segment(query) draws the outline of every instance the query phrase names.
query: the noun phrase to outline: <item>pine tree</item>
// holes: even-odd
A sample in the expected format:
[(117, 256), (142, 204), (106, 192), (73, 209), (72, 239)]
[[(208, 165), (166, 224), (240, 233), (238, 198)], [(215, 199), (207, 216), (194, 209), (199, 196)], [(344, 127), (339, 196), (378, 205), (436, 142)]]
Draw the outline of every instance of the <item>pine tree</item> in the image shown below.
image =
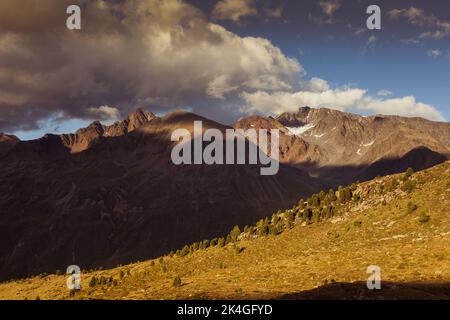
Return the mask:
[(337, 200), (336, 194), (335, 193), (333, 189), (329, 189), (328, 193), (328, 197), (331, 203), (332, 202), (333, 202)]
[(278, 235), (280, 233), (279, 229), (277, 225), (270, 225), (269, 228), (269, 234), (274, 235)]
[(315, 209), (313, 212), (313, 214), (312, 218), (313, 222), (318, 223), (316, 222), (320, 222), (320, 213), (319, 209)]
[(289, 222), (293, 222), (294, 220), (294, 215), (292, 211), (291, 210), (287, 210), (289, 211), (286, 211), (284, 215), (285, 219)]
[(230, 234), (230, 238), (231, 242), (236, 242), (238, 238), (241, 233), (239, 226), (236, 225), (231, 231)]
[(259, 236), (264, 236), (268, 234), (269, 230), (269, 226), (268, 219), (263, 219), (265, 220), (260, 220), (257, 225), (257, 232)]
[(311, 208), (308, 207), (304, 210), (302, 220), (306, 222), (306, 223), (310, 223), (312, 216), (313, 212), (312, 212)]
[[(93, 276), (90, 281), (89, 284), (90, 287), (94, 287), (97, 283), (97, 278), (94, 276)], [(121, 273), (123, 272), (122, 270)]]
[(181, 249), (180, 254), (180, 256), (183, 257), (187, 255), (188, 253), (189, 255), (189, 250), (190, 250), (188, 246), (186, 245)]
[(318, 196), (321, 203), (323, 200), (324, 200), (326, 195), (324, 191), (320, 191)]
[(298, 203), (298, 208), (299, 210), (303, 210), (305, 206), (305, 201), (302, 197)]
[(271, 222), (271, 224), (276, 225), (279, 221), (281, 219), (279, 215), (278, 214), (274, 214), (272, 217)]
[(345, 203), (345, 194), (344, 190), (342, 186), (339, 186), (338, 189), (338, 197), (339, 203)]
[(351, 201), (352, 197), (352, 192), (350, 188), (351, 187), (346, 187), (344, 190), (344, 201), (347, 202)]
[(410, 167), (405, 171), (404, 176), (404, 180), (406, 180), (410, 178), (414, 172), (414, 170)]

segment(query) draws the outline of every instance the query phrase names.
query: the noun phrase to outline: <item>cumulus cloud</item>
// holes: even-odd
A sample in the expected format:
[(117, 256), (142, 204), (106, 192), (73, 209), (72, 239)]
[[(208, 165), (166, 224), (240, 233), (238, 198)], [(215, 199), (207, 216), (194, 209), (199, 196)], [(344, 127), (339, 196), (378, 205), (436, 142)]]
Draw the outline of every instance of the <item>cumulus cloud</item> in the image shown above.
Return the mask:
[(244, 92), (242, 95), (243, 99), (247, 102), (247, 107), (245, 111), (249, 113), (260, 113), (277, 114), (283, 112), (294, 112), (301, 106), (309, 106), (318, 108), (323, 107), (337, 109), (343, 111), (348, 109), (351, 107), (364, 96), (366, 90), (358, 89), (338, 89), (332, 90), (330, 89), (322, 92), (305, 91), (289, 92), (278, 92), (270, 93), (262, 91), (251, 93)]
[[(93, 114), (91, 106), (114, 105), (123, 115), (140, 105), (158, 111), (192, 105), (195, 112), (211, 114), (210, 108), (225, 108), (222, 101), (228, 94), (227, 101), (233, 101), (233, 95), (238, 96), (240, 90), (290, 90), (300, 78), (303, 68), (297, 61), (286, 56), (268, 40), (255, 37), (241, 37), (208, 20), (200, 10), (180, 0), (133, 0), (121, 2), (82, 1), (82, 31), (69, 31), (65, 26), (65, 7), (74, 2), (69, 0), (49, 0), (42, 4), (36, 0), (9, 0), (0, 2), (0, 73), (0, 130), (29, 129), (36, 127), (39, 120), (61, 111), (66, 118), (91, 118)], [(37, 11), (21, 9), (36, 5)]]
[(397, 115), (411, 117), (422, 117), (430, 120), (441, 121), (445, 120), (443, 116), (433, 106), (416, 101), (415, 97), (410, 96), (399, 98), (395, 98), (383, 100), (370, 97), (366, 97), (360, 101), (358, 103), (355, 107), (359, 110), (366, 110), (375, 113), (390, 115)]
[(217, 3), (214, 8), (213, 13), (213, 17), (217, 20), (230, 20), (235, 22), (239, 22), (243, 18), (249, 16), (257, 16), (258, 12), (254, 5), (254, 0), (222, 0)]
[[(356, 88), (347, 87), (341, 88), (331, 88), (323, 79), (313, 78), (302, 90), (293, 92), (280, 91), (271, 93), (260, 91), (251, 93), (245, 92), (241, 95), (247, 104), (241, 111), (251, 114), (255, 113), (272, 114), (278, 114), (284, 112), (295, 112), (299, 106), (308, 106), (318, 108), (323, 107), (337, 109), (342, 111), (359, 112), (367, 112), (379, 114), (398, 115), (412, 117), (416, 116), (438, 121), (445, 120), (443, 117), (433, 106), (418, 102), (411, 96), (389, 99), (375, 98), (367, 94), (367, 90)], [(314, 82), (316, 84), (321, 83), (320, 86), (313, 86)], [(387, 91), (380, 92), (386, 95)]]
[(304, 91), (317, 92), (323, 92), (329, 90), (329, 85), (327, 81), (323, 79), (316, 77), (314, 77), (307, 81), (303, 84), (302, 88)]

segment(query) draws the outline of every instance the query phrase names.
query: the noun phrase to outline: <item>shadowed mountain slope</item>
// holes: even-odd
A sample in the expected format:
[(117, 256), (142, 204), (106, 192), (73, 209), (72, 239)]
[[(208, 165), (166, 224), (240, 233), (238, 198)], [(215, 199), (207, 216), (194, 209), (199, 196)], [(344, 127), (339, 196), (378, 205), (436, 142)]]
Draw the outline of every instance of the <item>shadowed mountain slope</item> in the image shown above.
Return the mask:
[(209, 238), (222, 233), (236, 225), (249, 224), (279, 208), (292, 205), (299, 196), (306, 196), (323, 187), (318, 181), (298, 169), (283, 165), (276, 176), (260, 176), (259, 165), (173, 165), (170, 155), (174, 143), (169, 139), (173, 129), (185, 127), (192, 132), (193, 120), (202, 120), (204, 129), (211, 127), (225, 130), (225, 126), (190, 113), (176, 112), (160, 118), (139, 110), (125, 121), (111, 126), (94, 123), (72, 135), (47, 135), (38, 140), (18, 142), (0, 158), (2, 169), (0, 173), (0, 278), (5, 279), (61, 269), (75, 263), (87, 268), (99, 266), (110, 267), (122, 263), (151, 258), (165, 253), (186, 243)]
[[(107, 270), (86, 271), (82, 272), (82, 290), (70, 293), (66, 286), (67, 275), (46, 275), (0, 284), (0, 299), (35, 299), (37, 295), (42, 299), (449, 299), (450, 270), (448, 264), (450, 253), (450, 161), (413, 174), (407, 172), (353, 185), (345, 189), (352, 192), (348, 198), (345, 192), (320, 194), (302, 202), (283, 212), (277, 212), (253, 226), (230, 232), (235, 236), (227, 244), (213, 239), (208, 245), (190, 244), (173, 255), (168, 255), (152, 260), (130, 264)], [(370, 274), (366, 272), (370, 265), (377, 265), (381, 272), (381, 290), (369, 290), (366, 285)], [(330, 205), (334, 207), (332, 216), (323, 214)], [(179, 279), (178, 285), (173, 279)], [(305, 214), (312, 211), (312, 216)]]

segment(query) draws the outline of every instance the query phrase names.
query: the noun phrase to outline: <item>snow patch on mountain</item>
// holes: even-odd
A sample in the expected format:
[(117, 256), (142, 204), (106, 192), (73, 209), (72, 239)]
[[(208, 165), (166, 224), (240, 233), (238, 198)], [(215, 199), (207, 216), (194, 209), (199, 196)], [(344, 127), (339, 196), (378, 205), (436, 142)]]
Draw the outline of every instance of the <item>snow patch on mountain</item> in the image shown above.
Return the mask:
[(300, 135), (311, 129), (315, 127), (315, 125), (313, 124), (306, 124), (306, 125), (298, 127), (285, 127), (288, 129), (289, 133), (289, 135)]
[(376, 140), (372, 140), (372, 141), (366, 144), (361, 144), (360, 147), (368, 147), (373, 145), (375, 141)]

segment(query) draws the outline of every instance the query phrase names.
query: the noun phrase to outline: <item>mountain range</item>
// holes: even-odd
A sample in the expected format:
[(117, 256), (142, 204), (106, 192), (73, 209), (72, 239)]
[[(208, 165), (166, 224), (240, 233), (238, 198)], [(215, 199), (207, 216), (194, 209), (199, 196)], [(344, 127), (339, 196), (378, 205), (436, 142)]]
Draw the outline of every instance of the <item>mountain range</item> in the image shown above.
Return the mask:
[[(189, 112), (177, 111), (161, 117), (140, 108), (123, 120), (107, 126), (96, 121), (72, 134), (46, 135), (37, 140), (23, 141), (12, 135), (0, 134), (0, 279), (7, 279), (63, 269), (73, 263), (85, 268), (106, 267), (159, 256), (188, 243), (218, 236), (228, 231), (234, 226), (251, 224), (277, 210), (290, 207), (302, 197), (307, 197), (318, 191), (405, 170), (408, 166), (418, 171), (450, 159), (450, 124), (429, 121), (419, 118), (406, 118), (380, 115), (365, 117), (329, 109), (315, 109), (303, 107), (295, 113), (285, 113), (275, 117), (252, 116), (244, 118), (229, 126), (218, 123)], [(170, 152), (174, 144), (169, 137), (175, 128), (185, 128), (192, 132), (195, 120), (203, 120), (203, 129), (216, 128), (222, 131), (228, 128), (276, 128), (280, 130), (280, 170), (276, 176), (260, 176), (258, 165), (173, 165), (170, 159)]]
[(335, 186), (347, 184), (358, 180), (365, 181), (375, 177), (404, 171), (409, 167), (418, 170), (424, 169), (445, 161), (450, 158), (450, 124), (446, 122), (437, 122), (426, 120), (422, 118), (411, 118), (395, 116), (377, 115), (367, 117), (325, 108), (318, 109), (306, 107), (302, 107), (295, 113), (284, 113), (274, 118), (270, 117), (266, 118), (255, 116), (239, 120), (234, 126), (242, 128), (258, 127), (265, 128), (279, 128), (281, 132), (280, 154), (280, 161), (302, 169), (322, 181)]

